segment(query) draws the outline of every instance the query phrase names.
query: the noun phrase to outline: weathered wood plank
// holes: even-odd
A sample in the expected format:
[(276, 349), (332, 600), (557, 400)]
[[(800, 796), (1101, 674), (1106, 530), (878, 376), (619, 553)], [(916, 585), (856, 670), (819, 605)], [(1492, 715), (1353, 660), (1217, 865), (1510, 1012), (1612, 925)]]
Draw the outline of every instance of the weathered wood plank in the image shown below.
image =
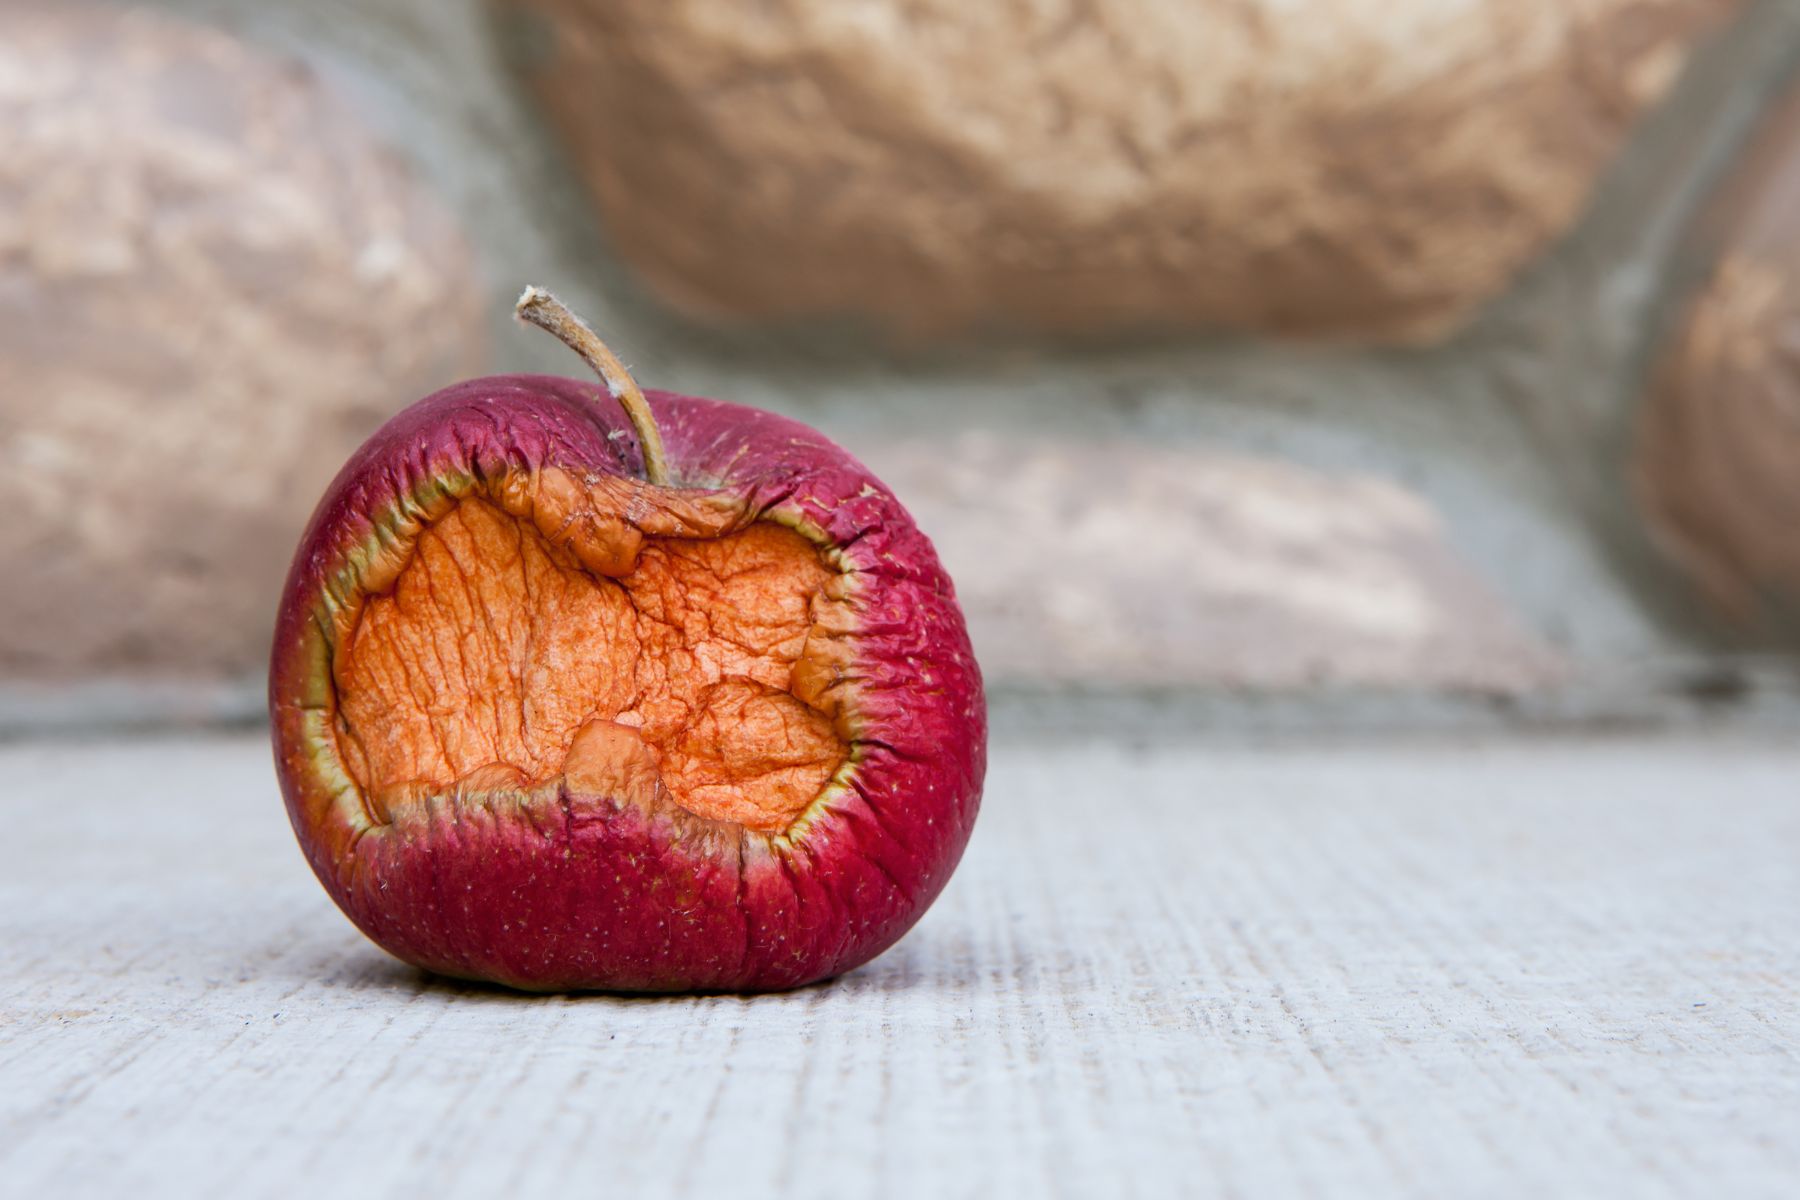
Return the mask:
[(0, 1193), (30, 1195), (534, 1194), (872, 1196), (950, 1195), (1794, 1195), (1800, 1172), (1800, 750), (1710, 741), (1221, 749), (1001, 744), (976, 844), (944, 900), (898, 949), (845, 980), (782, 997), (686, 999), (526, 998), (428, 981), (369, 947), (331, 908), (294, 851), (259, 740), (10, 746), (0, 756)]

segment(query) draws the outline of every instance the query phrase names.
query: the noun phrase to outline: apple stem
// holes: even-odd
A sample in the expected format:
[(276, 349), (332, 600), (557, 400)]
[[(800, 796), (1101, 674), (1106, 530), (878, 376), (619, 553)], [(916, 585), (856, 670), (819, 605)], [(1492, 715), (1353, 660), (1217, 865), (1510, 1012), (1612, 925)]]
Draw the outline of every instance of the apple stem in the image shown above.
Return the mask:
[(545, 289), (531, 286), (525, 289), (515, 306), (515, 317), (550, 332), (581, 357), (595, 372), (622, 407), (640, 442), (646, 480), (653, 485), (668, 486), (669, 478), (661, 434), (643, 392), (628, 370), (590, 327)]

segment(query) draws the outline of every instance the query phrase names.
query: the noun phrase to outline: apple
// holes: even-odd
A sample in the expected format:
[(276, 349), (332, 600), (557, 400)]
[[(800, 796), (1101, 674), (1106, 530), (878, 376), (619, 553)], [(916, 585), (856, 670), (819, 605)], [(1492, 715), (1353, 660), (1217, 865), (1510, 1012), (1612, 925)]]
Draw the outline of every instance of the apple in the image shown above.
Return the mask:
[(531, 374), (473, 379), (421, 400), (389, 421), (345, 465), (314, 512), (287, 577), (272, 652), (270, 699), (276, 768), (297, 839), (326, 890), (362, 932), (397, 957), (434, 973), (544, 991), (770, 990), (799, 986), (855, 968), (894, 944), (941, 892), (976, 820), (985, 765), (986, 717), (981, 680), (951, 583), (930, 544), (892, 493), (847, 453), (807, 426), (750, 407), (640, 389), (597, 336), (544, 291), (532, 288), (519, 300), (518, 316), (553, 332), (590, 363), (607, 386)]

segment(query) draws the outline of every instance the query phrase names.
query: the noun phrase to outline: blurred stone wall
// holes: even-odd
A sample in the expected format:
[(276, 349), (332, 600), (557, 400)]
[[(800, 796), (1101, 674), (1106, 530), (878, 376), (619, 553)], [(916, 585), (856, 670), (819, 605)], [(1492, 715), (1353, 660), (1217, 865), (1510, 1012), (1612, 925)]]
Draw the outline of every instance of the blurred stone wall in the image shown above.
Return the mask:
[[(779, 36), (813, 38), (798, 57), (734, 6), (391, 0), (159, 0), (146, 8), (192, 20), (308, 70), (463, 228), (475, 283), (442, 254), (445, 296), (475, 290), (486, 328), (452, 335), (496, 370), (572, 371), (557, 347), (513, 327), (509, 306), (524, 282), (548, 284), (584, 312), (648, 384), (770, 407), (817, 425), (866, 460), (913, 509), (955, 576), (990, 684), (1004, 708), (1061, 703), (1134, 721), (1198, 714), (1212, 724), (1683, 719), (1718, 711), (1795, 714), (1794, 660), (1782, 629), (1711, 605), (1635, 485), (1639, 411), (1660, 348), (1680, 341), (1686, 289), (1712, 266), (1683, 240), (1800, 58), (1800, 7), (1786, 2), (1461, 5), (1352, 6), (1317, 0), (1310, 34), (1264, 28), (1286, 5), (1221, 5), (1240, 41), (1234, 89), (1192, 95), (1174, 58), (1167, 104), (1196, 104), (1229, 149), (1160, 200), (1162, 213), (1195, 213), (1190, 259), (1132, 276), (1138, 210), (1105, 187), (1059, 197), (1054, 177), (997, 180), (1032, 201), (967, 217), (984, 248), (1013, 227), (1040, 239), (969, 263), (941, 246), (888, 253), (886, 274), (858, 272), (854, 248), (907, 236), (855, 195), (780, 229), (783, 180), (823, 186), (810, 159), (759, 176), (773, 154), (809, 155), (814, 142), (742, 146), (746, 133), (702, 107), (762, 62), (776, 78), (875, 79), (867, 29), (841, 64), (818, 49), (852, 35), (807, 24), (845, 6), (780, 5)], [(138, 658), (0, 661), (0, 727), (240, 718), (260, 709), (256, 655), (203, 656), (153, 642)], [(934, 123), (985, 112), (983, 96), (880, 95), (863, 121), (834, 120), (844, 165), (881, 147), (925, 145), (948, 175), (916, 180), (902, 157), (865, 163), (870, 176), (937, 196), (994, 173)], [(1333, 168), (1303, 186), (1356, 201), (1300, 223), (1301, 258), (1239, 245), (1267, 235), (1256, 212), (1282, 210), (1296, 128), (1312, 135)], [(1156, 280), (1091, 304), (1038, 301), (1046, 279), (1074, 292), (1097, 278), (1076, 252), (1109, 236), (1114, 274)], [(374, 342), (440, 345), (459, 320), (451, 303), (366, 327)], [(756, 231), (803, 246), (810, 225), (823, 242), (785, 290)], [(391, 391), (384, 402), (355, 401), (365, 426), (430, 384), (369, 368)], [(1245, 98), (1293, 107), (1293, 127), (1230, 125)], [(1119, 152), (1153, 181), (1185, 144), (1151, 142)], [(1004, 159), (1012, 136), (1055, 161), (1055, 135), (999, 128), (985, 150)], [(1075, 129), (1091, 65), (1077, 59), (1058, 83)], [(13, 459), (30, 416), (15, 395), (0, 412)], [(276, 581), (219, 571), (207, 585), (271, 595)], [(750, 91), (720, 111), (789, 111), (789, 100)], [(1172, 37), (1144, 35), (1122, 52), (1136, 71)], [(1235, 173), (1235, 198), (1207, 209), (1207, 177)], [(1110, 128), (1151, 139), (1157, 117), (1124, 113)], [(829, 92), (789, 114), (801, 127), (834, 111)], [(1055, 220), (1076, 249), (1066, 263), (1043, 247)], [(579, 72), (631, 68), (620, 91)], [(279, 510), (295, 538), (311, 494)], [(38, 602), (30, 617), (53, 639), (56, 605)], [(1004, 54), (994, 18), (982, 20), (985, 54)], [(708, 196), (706, 162), (735, 147)], [(221, 475), (222, 507), (240, 503), (242, 486)], [(1201, 25), (1188, 52), (1222, 54)], [(958, 42), (955, 78), (980, 69)], [(1335, 43), (1357, 48), (1349, 64), (1321, 55)], [(923, 20), (893, 36), (934, 42)], [(271, 471), (295, 449), (267, 440)], [(990, 86), (1032, 71), (1006, 61)], [(1025, 4), (1022, 28), (1057, 17)], [(1208, 278), (1185, 308), (1179, 283)], [(1428, 86), (1433, 113), (1405, 108)], [(707, 263), (732, 276), (708, 292)], [(1323, 71), (1325, 90), (1289, 84)], [(1330, 119), (1365, 96), (1369, 112)], [(283, 376), (304, 393), (304, 365)]]

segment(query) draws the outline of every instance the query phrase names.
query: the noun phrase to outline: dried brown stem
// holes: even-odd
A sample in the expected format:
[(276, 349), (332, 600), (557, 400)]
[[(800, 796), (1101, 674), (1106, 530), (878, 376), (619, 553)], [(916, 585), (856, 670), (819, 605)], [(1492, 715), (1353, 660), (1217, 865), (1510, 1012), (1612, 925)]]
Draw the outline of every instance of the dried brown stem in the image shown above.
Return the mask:
[(669, 480), (665, 454), (660, 432), (644, 394), (628, 370), (589, 326), (546, 290), (533, 286), (525, 289), (515, 307), (516, 317), (554, 335), (583, 359), (595, 372), (622, 407), (640, 442), (647, 482), (658, 486), (668, 486)]

